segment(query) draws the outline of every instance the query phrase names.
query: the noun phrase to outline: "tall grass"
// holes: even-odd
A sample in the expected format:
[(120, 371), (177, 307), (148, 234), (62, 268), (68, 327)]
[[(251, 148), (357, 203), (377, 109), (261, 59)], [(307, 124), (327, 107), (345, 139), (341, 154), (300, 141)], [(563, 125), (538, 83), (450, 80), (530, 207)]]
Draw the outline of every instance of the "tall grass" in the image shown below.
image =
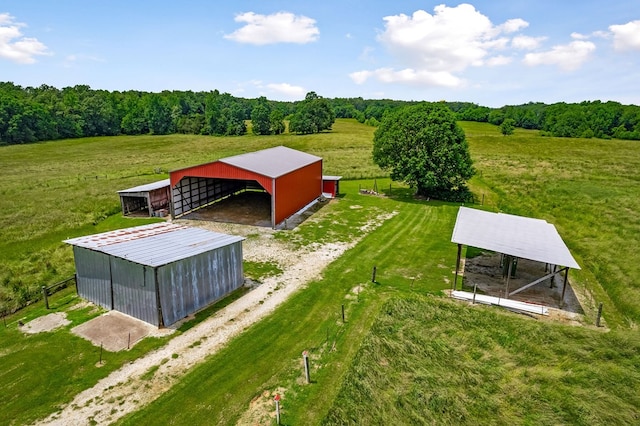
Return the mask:
[(517, 130), (513, 136), (503, 137), (492, 124), (463, 123), (479, 175), (472, 181), (477, 192), (490, 190), (497, 194), (491, 196), (499, 209), (512, 213), (542, 218), (554, 223), (583, 270), (574, 274), (576, 285), (586, 289), (585, 293), (593, 297), (592, 303), (584, 308), (593, 310), (597, 302), (604, 302), (604, 311), (611, 326), (636, 326), (640, 320), (640, 266), (634, 246), (640, 234), (640, 177), (640, 143), (635, 141), (541, 137), (536, 131)]
[[(323, 208), (318, 216), (306, 222), (295, 232), (280, 233), (281, 237), (297, 245), (301, 240), (322, 241), (349, 240), (361, 235), (363, 226), (386, 215), (395, 214), (379, 228), (364, 237), (361, 242), (327, 267), (321, 280), (310, 283), (267, 318), (248, 329), (219, 352), (187, 374), (180, 383), (147, 407), (123, 420), (122, 424), (234, 424), (244, 421), (250, 401), (259, 399), (264, 392), (283, 391), (283, 417), (285, 424), (318, 424), (329, 409), (343, 380), (343, 375), (384, 300), (395, 295), (419, 292), (437, 293), (450, 287), (451, 272), (455, 268), (456, 252), (447, 232), (440, 231), (453, 228), (457, 206), (452, 204), (417, 202), (406, 192), (396, 187), (397, 198), (385, 198), (358, 194), (358, 185), (371, 188), (373, 181), (344, 181), (344, 197)], [(300, 361), (302, 350), (308, 350), (312, 361), (312, 385), (303, 385)], [(373, 265), (377, 267), (376, 283), (371, 282)], [(341, 312), (342, 304), (346, 312), (346, 322), (342, 323)], [(387, 186), (390, 181), (378, 180), (380, 186)], [(253, 423), (268, 424), (264, 419)], [(260, 413), (268, 419), (269, 411)]]
[[(130, 417), (125, 423), (232, 423), (241, 418), (251, 402), (266, 390), (285, 388), (284, 417), (287, 424), (309, 424), (328, 423), (349, 423), (358, 410), (368, 412), (372, 425), (380, 419), (394, 423), (434, 418), (433, 423), (452, 423), (488, 419), (485, 423), (589, 423), (615, 422), (614, 415), (632, 423), (640, 405), (632, 390), (638, 388), (637, 332), (618, 327), (609, 333), (542, 324), (482, 309), (468, 313), (442, 300), (414, 298), (413, 293), (435, 293), (450, 286), (456, 251), (449, 240), (457, 205), (413, 200), (410, 190), (394, 187), (394, 199), (359, 195), (358, 186), (372, 187), (374, 178), (382, 174), (371, 161), (372, 128), (349, 120), (337, 120), (333, 132), (310, 136), (244, 137), (211, 137), (187, 135), (93, 138), (0, 148), (0, 194), (5, 208), (0, 211), (0, 302), (70, 275), (73, 268), (71, 252), (61, 239), (140, 223), (120, 216), (116, 190), (166, 177), (167, 170), (281, 144), (324, 157), (325, 173), (370, 180), (341, 182), (345, 195), (303, 224), (297, 231), (276, 234), (293, 245), (348, 240), (361, 236), (368, 221), (395, 211), (396, 215), (326, 269), (322, 279), (311, 284), (265, 321), (258, 323), (196, 369), (150, 407)], [(470, 182), (479, 200), (504, 211), (544, 218), (555, 224), (582, 266), (575, 283), (594, 296), (592, 306), (603, 300), (607, 325), (633, 327), (640, 317), (637, 290), (638, 267), (633, 249), (625, 250), (640, 232), (637, 215), (639, 145), (622, 141), (576, 140), (539, 137), (537, 133), (518, 131), (514, 136), (503, 137), (495, 126), (463, 122), (479, 175)], [(95, 348), (60, 332), (33, 338), (14, 332), (17, 319), (45, 313), (39, 305), (7, 318), (10, 326), (0, 332), (0, 390), (11, 397), (1, 402), (3, 415), (15, 416), (21, 424), (46, 414), (98, 379), (108, 369), (94, 370)], [(403, 355), (374, 365), (377, 376), (391, 375), (404, 385), (381, 390), (374, 401), (359, 393), (358, 377), (346, 372), (371, 367), (366, 354), (369, 342), (358, 352), (365, 336), (367, 341), (379, 339)], [(300, 384), (300, 351), (309, 349), (317, 366), (311, 387)], [(107, 368), (136, 357), (158, 344), (150, 342), (135, 352), (115, 359)], [(71, 348), (77, 356), (58, 369), (60, 344)], [(256, 264), (251, 267), (256, 274), (278, 272), (273, 266)], [(384, 377), (364, 377), (365, 386), (384, 386)], [(414, 362), (428, 363), (434, 359), (433, 370), (414, 370)], [(372, 265), (378, 266), (378, 283), (370, 283)], [(343, 324), (339, 317), (342, 303), (347, 307), (347, 322)], [(368, 335), (372, 323), (389, 325), (388, 334), (378, 326)], [(365, 289), (356, 296), (352, 290), (360, 284)], [(378, 185), (386, 189), (389, 182), (378, 178)], [(390, 305), (393, 319), (383, 319)], [(478, 403), (470, 400), (477, 388)], [(33, 394), (35, 399), (12, 396)], [(428, 358), (419, 353), (425, 345)], [(412, 387), (414, 379), (422, 386)]]
[(468, 306), (432, 297), (404, 296), (391, 299), (382, 307), (343, 381), (336, 399), (322, 425), (369, 424), (417, 425), (421, 424), (494, 425), (561, 424), (584, 425), (635, 424), (639, 421), (640, 393), (636, 392), (640, 384), (640, 338), (636, 333), (618, 332), (603, 333), (589, 329), (536, 321), (492, 308)]

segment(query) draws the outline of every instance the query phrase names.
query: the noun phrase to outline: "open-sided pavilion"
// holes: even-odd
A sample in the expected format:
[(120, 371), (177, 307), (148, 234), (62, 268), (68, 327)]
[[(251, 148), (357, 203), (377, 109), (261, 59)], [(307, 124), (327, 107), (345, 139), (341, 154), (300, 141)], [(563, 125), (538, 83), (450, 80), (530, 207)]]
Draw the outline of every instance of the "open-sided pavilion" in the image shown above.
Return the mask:
[[(505, 297), (508, 298), (557, 275), (564, 273), (564, 281), (562, 293), (562, 301), (564, 299), (568, 278), (569, 269), (581, 269), (553, 225), (543, 220), (502, 213), (495, 213), (464, 207), (460, 207), (454, 228), (451, 241), (458, 245), (456, 271), (453, 290), (457, 290), (457, 282), (460, 269), (460, 259), (463, 245), (500, 253), (504, 256), (506, 268), (505, 289)], [(514, 290), (509, 292), (509, 282), (512, 275), (512, 268), (518, 257), (548, 264), (551, 271), (546, 275)]]

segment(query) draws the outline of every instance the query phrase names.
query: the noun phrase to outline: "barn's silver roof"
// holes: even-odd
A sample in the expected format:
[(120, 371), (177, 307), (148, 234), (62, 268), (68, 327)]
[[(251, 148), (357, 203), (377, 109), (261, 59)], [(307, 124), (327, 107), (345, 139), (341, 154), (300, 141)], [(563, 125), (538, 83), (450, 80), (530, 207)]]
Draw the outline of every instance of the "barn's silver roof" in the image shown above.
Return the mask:
[(276, 178), (321, 160), (321, 158), (304, 152), (282, 146), (281, 146), (220, 159), (220, 162), (257, 173), (272, 178)]
[(165, 179), (159, 181), (146, 184), (138, 186), (123, 190), (117, 191), (120, 194), (127, 193), (142, 192), (146, 192), (170, 186), (170, 179)]
[(199, 228), (198, 228), (164, 222), (123, 229), (65, 240), (64, 242), (76, 246), (98, 251), (137, 263), (153, 267), (157, 267), (190, 257), (244, 240), (242, 237), (218, 233)]
[(580, 268), (556, 230), (555, 226), (543, 220), (501, 213), (493, 213), (464, 207), (460, 207), (453, 232), (451, 241), (455, 243), (489, 250), (522, 258), (576, 269)]

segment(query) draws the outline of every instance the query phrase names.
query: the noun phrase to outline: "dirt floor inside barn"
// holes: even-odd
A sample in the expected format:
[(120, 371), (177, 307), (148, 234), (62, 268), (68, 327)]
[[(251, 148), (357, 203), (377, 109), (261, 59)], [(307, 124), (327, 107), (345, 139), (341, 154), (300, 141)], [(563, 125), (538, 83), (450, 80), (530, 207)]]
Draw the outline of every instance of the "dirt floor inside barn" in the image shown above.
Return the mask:
[[(192, 220), (198, 220), (225, 223), (230, 223), (266, 227), (271, 227), (271, 195), (265, 192), (253, 191), (246, 191), (241, 193), (234, 195), (181, 217), (181, 219)], [(278, 229), (286, 228), (291, 229), (305, 220), (325, 204), (323, 203), (316, 203), (307, 209), (287, 219), (285, 223), (279, 224)]]

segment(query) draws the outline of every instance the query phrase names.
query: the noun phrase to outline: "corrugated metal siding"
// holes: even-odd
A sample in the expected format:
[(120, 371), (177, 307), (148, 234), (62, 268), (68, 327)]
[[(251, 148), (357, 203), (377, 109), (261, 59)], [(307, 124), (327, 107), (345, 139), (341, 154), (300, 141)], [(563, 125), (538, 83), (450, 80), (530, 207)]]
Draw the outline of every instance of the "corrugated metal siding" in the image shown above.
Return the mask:
[(206, 164), (200, 165), (170, 172), (171, 187), (174, 188), (183, 178), (188, 177), (218, 178), (222, 179), (251, 180), (256, 180), (263, 188), (269, 192), (271, 191), (271, 178), (227, 164), (219, 162), (214, 162)]
[(108, 255), (85, 248), (74, 246), (73, 248), (76, 268), (78, 293), (81, 297), (90, 301), (107, 309), (112, 309), (110, 264)]
[(274, 224), (278, 224), (320, 196), (322, 188), (322, 159), (317, 162), (280, 177), (276, 179), (275, 210)]
[(153, 268), (114, 257), (110, 258), (113, 287), (114, 309), (154, 325), (159, 326), (155, 281), (155, 273)]
[(157, 272), (161, 307), (164, 325), (168, 326), (180, 320), (219, 299), (241, 286), (244, 280), (242, 261), (242, 242), (237, 242), (227, 246), (167, 265), (160, 267)]

